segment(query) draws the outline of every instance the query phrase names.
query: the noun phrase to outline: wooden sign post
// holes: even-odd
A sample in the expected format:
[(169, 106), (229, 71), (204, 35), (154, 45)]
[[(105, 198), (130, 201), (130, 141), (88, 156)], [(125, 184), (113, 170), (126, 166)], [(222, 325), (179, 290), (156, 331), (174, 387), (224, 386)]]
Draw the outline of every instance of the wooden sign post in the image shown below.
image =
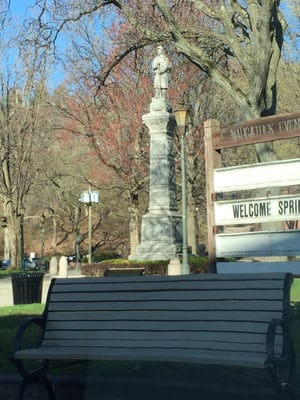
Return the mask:
[(214, 138), (218, 136), (220, 131), (220, 125), (219, 121), (215, 120), (208, 120), (204, 122), (204, 132), (205, 154), (206, 182), (207, 215), (207, 248), (209, 260), (209, 272), (212, 273), (216, 272), (216, 252), (214, 236), (216, 232), (215, 233), (215, 229), (214, 202), (215, 198), (213, 173), (215, 168), (221, 167), (221, 155), (219, 151), (214, 149)]

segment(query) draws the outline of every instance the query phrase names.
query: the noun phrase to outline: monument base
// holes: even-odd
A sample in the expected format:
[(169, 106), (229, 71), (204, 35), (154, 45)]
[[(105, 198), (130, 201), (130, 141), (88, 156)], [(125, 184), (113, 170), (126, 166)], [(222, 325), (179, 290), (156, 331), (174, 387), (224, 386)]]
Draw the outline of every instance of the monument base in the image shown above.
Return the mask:
[(172, 259), (181, 252), (182, 246), (182, 217), (177, 213), (168, 212), (170, 213), (162, 214), (149, 213), (144, 215), (142, 219), (142, 233), (141, 244), (137, 246), (136, 254), (130, 255), (129, 260), (165, 260)]

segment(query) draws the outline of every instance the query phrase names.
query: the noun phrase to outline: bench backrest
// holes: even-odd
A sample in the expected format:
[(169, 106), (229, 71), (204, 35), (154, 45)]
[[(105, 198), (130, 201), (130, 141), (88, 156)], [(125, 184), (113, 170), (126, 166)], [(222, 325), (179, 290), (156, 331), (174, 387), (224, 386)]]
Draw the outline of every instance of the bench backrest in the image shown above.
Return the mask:
[(93, 278), (79, 278), (53, 279), (50, 287), (46, 306), (47, 320), (44, 341), (47, 345), (91, 347), (104, 346), (145, 346), (149, 348), (170, 346), (209, 349), (232, 352), (265, 353), (266, 332), (270, 319), (288, 319), (290, 287), (292, 282), (292, 274), (276, 273), (270, 274), (208, 274), (173, 276), (140, 276)]

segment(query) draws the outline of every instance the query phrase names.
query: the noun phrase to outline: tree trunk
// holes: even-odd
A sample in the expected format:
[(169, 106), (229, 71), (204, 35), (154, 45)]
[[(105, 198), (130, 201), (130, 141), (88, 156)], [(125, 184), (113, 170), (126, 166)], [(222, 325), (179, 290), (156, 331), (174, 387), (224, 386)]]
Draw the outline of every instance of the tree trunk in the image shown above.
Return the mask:
[(54, 217), (52, 217), (53, 229), (53, 233), (52, 237), (51, 246), (53, 253), (54, 254), (56, 254), (56, 250), (57, 236), (57, 225), (56, 218)]
[(10, 259), (11, 257), (11, 246), (9, 238), (9, 232), (7, 227), (5, 228), (4, 229), (4, 259)]
[(7, 202), (5, 209), (5, 213), (7, 221), (7, 238), (9, 245), (10, 251), (11, 267), (18, 268), (16, 269), (21, 269), (22, 265), (21, 258), (22, 253), (21, 244), (21, 240), (23, 228), (22, 223), (22, 219), (21, 215), (17, 215), (17, 214), (11, 202)]

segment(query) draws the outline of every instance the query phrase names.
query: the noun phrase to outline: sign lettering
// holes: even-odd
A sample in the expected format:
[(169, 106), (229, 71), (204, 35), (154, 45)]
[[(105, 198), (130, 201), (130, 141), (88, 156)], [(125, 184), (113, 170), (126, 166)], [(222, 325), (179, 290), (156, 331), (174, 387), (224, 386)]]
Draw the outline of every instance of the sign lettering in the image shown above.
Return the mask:
[(300, 129), (300, 118), (296, 118), (298, 119), (293, 119), (285, 121), (279, 122), (278, 126), (276, 126), (272, 123), (262, 124), (253, 126), (245, 127), (241, 127), (230, 130), (231, 135), (231, 139), (236, 140), (247, 138), (251, 137), (252, 138), (260, 136), (272, 136), (278, 132), (279, 134), (283, 133), (292, 132)]
[(271, 211), (270, 204), (269, 202), (257, 202), (253, 203), (246, 203), (238, 205), (234, 205), (232, 206), (233, 210), (233, 214), (234, 218), (239, 218), (237, 219), (243, 218), (269, 216), (271, 215)]
[(227, 225), (245, 223), (252, 223), (264, 221), (295, 220), (300, 219), (300, 195), (291, 195), (289, 196), (283, 196), (271, 197), (267, 199), (255, 199), (247, 201), (235, 200), (237, 201), (218, 201), (214, 203), (215, 211), (215, 220), (217, 225)]
[(243, 127), (231, 130), (231, 137), (233, 140), (244, 139), (242, 138), (261, 136), (268, 135), (272, 135), (274, 134), (273, 125), (271, 122), (270, 124), (253, 126), (247, 127)]
[(285, 200), (278, 201), (278, 214), (281, 215), (290, 215), (299, 214), (300, 212), (300, 198), (297, 199)]
[(272, 140), (286, 139), (299, 136), (300, 134), (300, 116), (299, 112), (294, 114), (289, 114), (281, 116), (277, 115), (269, 117), (265, 117), (250, 121), (247, 121), (239, 125), (229, 127), (221, 129), (219, 133), (215, 136), (214, 143), (215, 149), (219, 149), (263, 142), (267, 140), (274, 141)]
[(280, 133), (285, 132), (291, 132), (300, 129), (300, 118), (296, 118), (294, 119), (293, 119), (285, 121), (280, 121), (279, 124), (279, 129)]

